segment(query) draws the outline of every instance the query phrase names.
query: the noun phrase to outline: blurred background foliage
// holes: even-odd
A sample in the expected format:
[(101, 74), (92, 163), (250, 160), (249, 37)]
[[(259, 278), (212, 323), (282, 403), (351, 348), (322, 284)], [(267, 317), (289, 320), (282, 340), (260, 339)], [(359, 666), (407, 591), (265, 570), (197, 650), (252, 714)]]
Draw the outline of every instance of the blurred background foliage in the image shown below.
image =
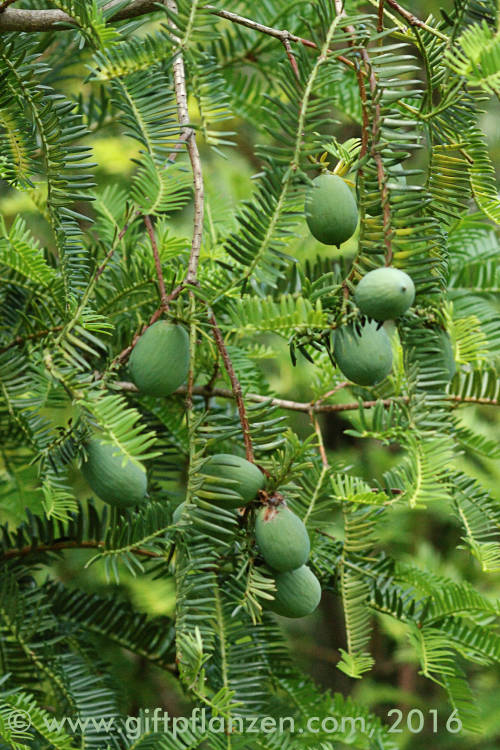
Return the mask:
[[(483, 736), (458, 737), (443, 730), (451, 710), (441, 690), (419, 675), (402, 626), (393, 619), (377, 614), (371, 650), (375, 658), (375, 668), (361, 681), (352, 680), (335, 668), (340, 656), (337, 648), (344, 640), (342, 615), (337, 600), (327, 593), (319, 610), (312, 616), (299, 621), (282, 620), (299, 664), (323, 687), (351, 695), (392, 724), (396, 717), (387, 713), (397, 707), (405, 713), (416, 707), (424, 712), (425, 724), (422, 733), (409, 732), (404, 721), (394, 738), (401, 749), (464, 750), (497, 750), (500, 745), (500, 676), (498, 668), (477, 669), (475, 677), (472, 671), (472, 685), (478, 695), (484, 728)], [(391, 515), (391, 525), (384, 528), (382, 542), (403, 562), (406, 558), (424, 568), (453, 579), (469, 581), (491, 599), (500, 598), (500, 573), (482, 574), (478, 565), (460, 545), (460, 530), (450, 522), (447, 510), (438, 502), (422, 510), (408, 510), (402, 507)], [(211, 222), (212, 196), (224, 205), (224, 215), (216, 218), (231, 227), (238, 202), (252, 194), (252, 178), (260, 169), (254, 146), (266, 139), (265, 133), (252, 129), (247, 122), (236, 118), (224, 123), (226, 130), (233, 131), (234, 146), (215, 151), (201, 144), (205, 183), (207, 222)], [(175, 678), (144, 660), (104, 640), (98, 647), (122, 691), (122, 708), (125, 714), (136, 715), (141, 708), (163, 706), (171, 715), (188, 713), (190, 709)], [(173, 615), (175, 607), (175, 591), (172, 579), (134, 578), (127, 569), (120, 570), (120, 585), (108, 583), (102, 565), (84, 567), (92, 555), (76, 550), (50, 571), (51, 577), (96, 593), (113, 591), (114, 596), (129, 599), (139, 611), (155, 615)], [(344, 433), (358, 424), (356, 411), (320, 416), (328, 457), (334, 463), (351, 467), (354, 473), (368, 480), (381, 477), (395, 461), (397, 448), (384, 446), (376, 440), (359, 440)], [(138, 145), (121, 133), (118, 125), (111, 120), (108, 125), (90, 138), (96, 167), (95, 176), (100, 189), (113, 185), (128, 186)], [(277, 335), (267, 334), (258, 341), (272, 350), (273, 358), (263, 358), (260, 363), (274, 391), (282, 398), (309, 402), (313, 368), (299, 353), (296, 367), (291, 364), (287, 342)], [(50, 233), (28, 192), (15, 192), (0, 181), (0, 212), (8, 226), (20, 213), (42, 244), (50, 244)], [(457, 455), (455, 466), (478, 478), (500, 503), (500, 462), (488, 459)], [(301, 265), (320, 256), (339, 256), (337, 249), (316, 243), (304, 222), (289, 244), (288, 251)], [(463, 419), (490, 439), (498, 440), (500, 429), (500, 410), (486, 406), (462, 407)], [(500, 102), (492, 97), (482, 118), (482, 128), (488, 139), (490, 154), (498, 172), (500, 168)], [(1, 507), (1, 520), (16, 524), (26, 516), (22, 488), (38, 484), (35, 467), (20, 477), (19, 493), (10, 497)], [(422, 18), (451, 6), (451, 0), (415, 0), (404, 4)], [(85, 90), (86, 69), (74, 66), (69, 76), (60, 82), (60, 88), (70, 95)], [(192, 204), (173, 217), (175, 235), (189, 237), (192, 224)], [(292, 428), (303, 438), (310, 434), (311, 426), (307, 414), (287, 413)], [(339, 143), (359, 135), (358, 127), (346, 118), (333, 130)], [(82, 501), (90, 495), (89, 489), (76, 470), (72, 481)], [(351, 259), (356, 247), (356, 235), (342, 246), (341, 255)], [(408, 166), (417, 168), (425, 164), (425, 154), (417, 152)], [(190, 100), (190, 117), (195, 124), (199, 119), (196, 104)], [(332, 517), (332, 532), (341, 536), (342, 528)], [(41, 491), (38, 507), (31, 501), (31, 511), (41, 511), (43, 497)], [(142, 21), (137, 34), (151, 30), (151, 25)], [(71, 414), (50, 415), (65, 423)], [(437, 711), (437, 734), (433, 729), (433, 710)], [(38, 571), (40, 581), (46, 577), (47, 571)]]

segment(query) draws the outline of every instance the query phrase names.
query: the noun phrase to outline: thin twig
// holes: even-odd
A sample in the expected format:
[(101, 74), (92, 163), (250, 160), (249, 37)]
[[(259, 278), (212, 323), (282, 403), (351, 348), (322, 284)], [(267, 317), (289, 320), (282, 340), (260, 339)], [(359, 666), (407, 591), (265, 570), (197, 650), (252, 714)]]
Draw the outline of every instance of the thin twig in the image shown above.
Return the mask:
[[(361, 147), (359, 157), (361, 165), (368, 150), (369, 130), (369, 123), (367, 97), (366, 88), (364, 79), (366, 74), (362, 69), (358, 62), (355, 66), (356, 77), (360, 94), (361, 104), (362, 123), (361, 136)], [(344, 300), (347, 300), (349, 296), (349, 283), (354, 277), (356, 273), (356, 263), (353, 263), (350, 271), (342, 284)], [(352, 49), (356, 49), (355, 37), (356, 33), (353, 25), (349, 25), (343, 28), (348, 33), (349, 37), (348, 44)], [(341, 18), (346, 16), (342, 0), (335, 0), (335, 10), (337, 15)], [(358, 178), (362, 183), (363, 179), (363, 166), (359, 166), (358, 171)]]
[(1, 13), (9, 6), (13, 4), (17, 0), (2, 0), (4, 1), (0, 3), (0, 13)]
[(94, 284), (96, 283), (104, 271), (115, 250), (118, 245), (118, 243), (122, 240), (130, 225), (141, 213), (137, 210), (136, 210), (132, 218), (128, 221), (125, 224), (118, 234), (116, 242), (114, 242), (111, 248), (105, 257), (102, 263), (95, 273), (94, 280)]
[(311, 407), (310, 414), (310, 418), (314, 428), (316, 434), (318, 439), (318, 447), (323, 467), (328, 468), (329, 464), (324, 444), (321, 428), (317, 417), (314, 413), (313, 409)]
[[(359, 402), (332, 404), (324, 404), (321, 400), (327, 397), (310, 402), (299, 402), (291, 400), (276, 398), (253, 393), (245, 393), (245, 399), (252, 402), (265, 403), (288, 410), (309, 413), (326, 413), (348, 411), (359, 409)], [(231, 390), (217, 387), (209, 388), (205, 385), (194, 387), (193, 394), (208, 397), (235, 398)], [(458, 404), (463, 403), (491, 406), (500, 406), (500, 400), (480, 397), (463, 397), (456, 395), (448, 395), (447, 399)], [(394, 403), (409, 403), (409, 397), (397, 397), (378, 400), (370, 400), (361, 402), (362, 408), (371, 408), (380, 403), (387, 408)], [(137, 387), (133, 383), (126, 381), (114, 381), (108, 386), (116, 389), (131, 392), (137, 392)], [(180, 396), (186, 393), (186, 387), (182, 386), (174, 392)]]
[[(430, 34), (444, 41), (449, 43), (449, 38), (435, 27), (429, 25), (404, 9), (398, 3), (388, 2), (409, 24), (411, 26), (418, 27), (424, 30)], [(409, 29), (393, 14), (384, 7), (384, 14), (391, 22), (397, 26), (399, 32), (406, 35)], [(369, 3), (375, 7), (379, 8), (379, 0), (368, 0)]]
[(377, 96), (377, 81), (367, 50), (363, 48), (362, 56), (366, 66), (369, 71), (369, 79), (371, 96), (374, 103), (374, 114), (372, 126), (372, 138), (371, 153), (376, 165), (378, 186), (381, 196), (381, 200), (383, 219), (383, 225), (384, 243), (386, 247), (385, 256), (385, 266), (391, 266), (393, 256), (391, 234), (391, 213), (388, 189), (386, 176), (382, 158), (377, 147), (380, 132), (381, 112), (380, 102)]
[(150, 240), (152, 248), (157, 276), (160, 292), (160, 297), (162, 305), (165, 310), (168, 306), (168, 302), (163, 275), (159, 253), (154, 230), (151, 219), (149, 215), (145, 215), (143, 218)]
[[(204, 9), (222, 18), (275, 38), (279, 39), (286, 46), (285, 41), (297, 43), (310, 48), (318, 49), (318, 45), (312, 41), (296, 35), (286, 30), (276, 29), (257, 22), (251, 19), (241, 16), (229, 11), (219, 9), (209, 4), (204, 6)], [(355, 67), (354, 63), (342, 55), (336, 55), (336, 59), (351, 68)]]
[[(188, 378), (186, 390), (186, 410), (189, 433), (191, 436), (191, 422), (193, 417), (192, 413), (193, 409), (193, 395), (195, 374), (194, 370), (196, 349), (196, 326), (193, 318), (195, 310), (195, 298), (191, 290), (189, 293), (190, 313), (191, 320), (189, 332), (189, 365)], [(190, 437), (190, 466), (194, 455), (194, 446), (192, 437)]]
[[(320, 401), (304, 402), (299, 402), (286, 399), (275, 398), (254, 393), (245, 393), (245, 400), (257, 403), (264, 403), (288, 410), (309, 413), (324, 413), (350, 411), (359, 409), (359, 402), (334, 404), (325, 404)], [(193, 387), (193, 395), (199, 395), (205, 397), (236, 398), (233, 390), (217, 387), (209, 388), (205, 385)], [(380, 403), (387, 407), (396, 401), (403, 403), (408, 403), (409, 397), (392, 398), (366, 401), (362, 402), (363, 408), (370, 408)], [(109, 387), (128, 392), (138, 392), (137, 387), (130, 381), (115, 381), (109, 384)], [(186, 395), (186, 386), (181, 386), (174, 393), (178, 395)]]
[(174, 301), (180, 294), (184, 289), (186, 284), (182, 283), (175, 287), (172, 292), (167, 295), (166, 300), (166, 309), (168, 309), (170, 302)]
[[(0, 15), (0, 31), (15, 31), (38, 32), (63, 30), (63, 24), (75, 25), (75, 21), (67, 14), (59, 10), (23, 10), (11, 9)], [(275, 29), (231, 12), (218, 9), (211, 5), (205, 5), (204, 9), (213, 14), (237, 24), (279, 39), (284, 43), (285, 38), (291, 42), (298, 43), (309, 48), (318, 49), (317, 44), (309, 40), (293, 34), (286, 30)], [(118, 21), (139, 16), (158, 11), (158, 0), (131, 0), (127, 6), (119, 9), (112, 16), (112, 21)], [(335, 55), (336, 59), (352, 69), (355, 67), (354, 63), (343, 55)], [(122, 0), (113, 0), (104, 7), (108, 10), (116, 6), (122, 5)]]
[(383, 27), (384, 7), (384, 0), (379, 0), (378, 11), (377, 33), (381, 33), (383, 31)]
[[(358, 64), (356, 64), (355, 69), (359, 87), (362, 106), (362, 143), (359, 157), (360, 162), (365, 155), (368, 147), (368, 131), (369, 125), (367, 109), (367, 99), (363, 73)], [(352, 25), (348, 25), (344, 29), (349, 35), (349, 45), (352, 49), (356, 47), (355, 38), (356, 31)], [(337, 15), (341, 18), (346, 16), (342, 0), (335, 0), (335, 10)]]
[(147, 329), (149, 327), (158, 320), (164, 307), (160, 307), (155, 311), (148, 324), (144, 324), (139, 331), (137, 331), (133, 338), (131, 343), (120, 352), (113, 360), (110, 366), (110, 370), (114, 369), (116, 366), (121, 365), (126, 361), (140, 338)]
[[(0, 15), (0, 31), (12, 31), (39, 32), (64, 30), (64, 25), (70, 24), (74, 26), (75, 22), (66, 12), (58, 10), (48, 10), (8, 9), (8, 5), (12, 4), (15, 0), (5, 0), (2, 4), (5, 9)], [(110, 15), (110, 20), (114, 22), (137, 17), (158, 11), (158, 0), (131, 0), (124, 8), (122, 0), (112, 0), (104, 6), (104, 10), (109, 11), (116, 7), (116, 12)], [(232, 22), (274, 37), (281, 39), (283, 34), (288, 32), (269, 27), (231, 12), (218, 9), (210, 4), (203, 7), (211, 13)], [(419, 27), (443, 40), (448, 41), (447, 37), (438, 30), (422, 21), (413, 14), (405, 10), (394, 0), (387, 0), (388, 4), (394, 8), (411, 26)], [(317, 45), (309, 40), (290, 33), (289, 40), (317, 50)], [(335, 55), (337, 59), (347, 66), (354, 68), (353, 62), (341, 55)]]
[(404, 8), (395, 0), (387, 0), (388, 5), (389, 5), (402, 17), (412, 26), (415, 26), (423, 29), (428, 30), (428, 25), (412, 13)]
[[(360, 161), (368, 151), (368, 137), (369, 127), (368, 106), (364, 75), (369, 77), (370, 92), (374, 107), (374, 114), (372, 126), (372, 132), (371, 153), (377, 167), (377, 179), (381, 197), (383, 216), (383, 224), (384, 242), (386, 247), (385, 258), (386, 266), (391, 264), (393, 255), (392, 251), (390, 206), (385, 171), (381, 156), (377, 148), (377, 144), (380, 128), (381, 112), (380, 103), (377, 99), (377, 80), (371, 64), (370, 57), (365, 47), (361, 51), (361, 55), (365, 68), (365, 74), (357, 66), (357, 80), (362, 106), (362, 144), (360, 152)], [(352, 48), (356, 48), (356, 31), (354, 27), (348, 24), (343, 28), (349, 36), (349, 44)], [(346, 16), (342, 0), (335, 0), (335, 9), (338, 16), (342, 18)], [(383, 11), (383, 0), (380, 0), (378, 22), (382, 25)], [(344, 294), (347, 298), (349, 292), (347, 283), (344, 283)], [(351, 280), (355, 268), (353, 264), (353, 269), (346, 281)], [(358, 173), (362, 179), (363, 171), (361, 167)]]
[(20, 335), (15, 337), (10, 343), (0, 348), (0, 354), (14, 347), (23, 345), (27, 340), (31, 340), (43, 337), (52, 333), (58, 332), (63, 329), (63, 325), (59, 325), (37, 332), (23, 336)]
[(292, 50), (290, 42), (288, 38), (284, 38), (282, 41), (286, 51), (287, 56), (289, 60), (296, 79), (300, 82), (300, 75), (297, 63)]
[(187, 140), (191, 135), (194, 131), (190, 128), (185, 128), (178, 141), (172, 150), (170, 154), (167, 159), (167, 163), (174, 163), (176, 159), (177, 155)]
[(497, 399), (486, 398), (480, 397), (463, 397), (456, 395), (449, 395), (448, 398), (450, 400), (459, 403), (469, 403), (482, 405), (495, 406), (500, 406), (500, 401)]
[(345, 387), (349, 386), (349, 381), (342, 381), (333, 388), (321, 396), (312, 403), (318, 404), (325, 400), (339, 391)]
[(241, 386), (237, 377), (221, 333), (214, 315), (212, 311), (209, 320), (213, 329), (215, 340), (231, 383), (232, 391), (230, 392), (236, 401), (242, 428), (247, 460), (254, 463), (254, 455), (252, 441), (250, 433), (250, 428), (245, 408)]
[[(194, 207), (193, 232), (191, 250), (186, 278), (187, 284), (197, 284), (197, 272), (201, 247), (204, 215), (204, 188), (201, 161), (196, 140), (195, 132), (189, 126), (190, 120), (188, 110), (185, 71), (183, 56), (180, 52), (175, 58), (173, 64), (173, 75), (178, 115), (181, 131), (181, 137), (185, 137), (193, 174), (194, 192)], [(175, 0), (165, 0), (166, 7), (173, 13), (177, 13), (177, 6)], [(173, 41), (180, 45), (178, 36), (172, 35)]]

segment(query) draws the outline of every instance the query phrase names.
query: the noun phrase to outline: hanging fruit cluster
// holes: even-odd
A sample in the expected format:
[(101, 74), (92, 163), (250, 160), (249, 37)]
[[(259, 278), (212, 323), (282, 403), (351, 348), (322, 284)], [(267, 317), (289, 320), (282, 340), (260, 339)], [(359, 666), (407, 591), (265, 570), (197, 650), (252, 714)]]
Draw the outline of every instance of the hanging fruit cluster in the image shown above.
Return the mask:
[[(310, 540), (304, 523), (288, 506), (283, 496), (278, 493), (269, 496), (265, 489), (266, 477), (255, 464), (237, 455), (220, 453), (208, 457), (203, 466), (203, 498), (217, 507), (237, 513), (238, 508), (260, 504), (255, 513), (255, 540), (261, 557), (273, 575), (276, 591), (267, 608), (283, 616), (295, 618), (311, 614), (317, 607), (322, 596), (318, 579), (307, 565), (310, 551)], [(333, 330), (331, 343), (337, 366), (351, 382), (364, 386), (372, 386), (382, 381), (392, 371), (392, 346), (383, 324), (406, 313), (415, 300), (415, 288), (412, 278), (400, 269), (387, 266), (368, 271), (360, 280), (354, 291), (354, 301), (360, 313), (359, 318), (345, 322)], [(187, 381), (189, 367), (189, 336), (182, 325), (160, 320), (146, 329), (133, 348), (129, 362), (129, 373), (139, 392), (145, 396), (168, 397)], [(147, 497), (147, 480), (145, 467), (96, 435), (87, 442), (82, 471), (92, 490), (106, 503), (121, 508), (139, 506)], [(358, 221), (358, 210), (355, 198), (345, 181), (337, 174), (323, 173), (314, 179), (306, 195), (305, 212), (307, 224), (313, 236), (324, 244), (339, 246), (354, 234)], [(452, 347), (447, 332), (439, 330), (444, 371), (452, 378), (455, 370)], [(186, 506), (184, 501), (174, 511), (173, 522), (178, 524)], [(383, 212), (375, 197), (370, 203), (370, 214), (377, 215)], [(397, 182), (404, 188), (406, 180), (401, 168), (394, 170)]]
[[(160, 320), (148, 328), (140, 338), (132, 351), (129, 364), (131, 378), (141, 393), (154, 396), (168, 396), (186, 381), (189, 368), (189, 338), (185, 329), (180, 325)], [(82, 471), (90, 487), (101, 500), (120, 509), (140, 505), (147, 497), (147, 484), (146, 471), (142, 463), (132, 460), (115, 446), (104, 442), (96, 435), (88, 441), (85, 447), (86, 455), (82, 465)]]
[(255, 528), (256, 540), (261, 554), (267, 564), (273, 571), (276, 588), (273, 601), (269, 603), (268, 608), (280, 615), (292, 618), (302, 617), (312, 613), (318, 606), (321, 596), (321, 588), (318, 579), (306, 564), (310, 550), (310, 543), (308, 533), (302, 520), (288, 508), (284, 498), (276, 493), (257, 513)]
[[(354, 293), (354, 300), (361, 315), (361, 319), (341, 325), (333, 333), (331, 343), (336, 364), (347, 379), (358, 385), (371, 386), (378, 384), (392, 371), (392, 345), (382, 322), (396, 319), (408, 311), (415, 299), (415, 288), (412, 278), (401, 270), (388, 265), (370, 271), (359, 280)], [(358, 211), (355, 198), (347, 184), (338, 174), (322, 173), (313, 180), (306, 193), (305, 208), (306, 221), (312, 235), (322, 244), (339, 246), (354, 234), (358, 220)], [(439, 328), (443, 366), (451, 380), (456, 370), (450, 339), (446, 332)], [(407, 185), (401, 164), (396, 164), (392, 169), (396, 184), (402, 189)], [(368, 199), (370, 215), (380, 215), (383, 207), (375, 195)]]

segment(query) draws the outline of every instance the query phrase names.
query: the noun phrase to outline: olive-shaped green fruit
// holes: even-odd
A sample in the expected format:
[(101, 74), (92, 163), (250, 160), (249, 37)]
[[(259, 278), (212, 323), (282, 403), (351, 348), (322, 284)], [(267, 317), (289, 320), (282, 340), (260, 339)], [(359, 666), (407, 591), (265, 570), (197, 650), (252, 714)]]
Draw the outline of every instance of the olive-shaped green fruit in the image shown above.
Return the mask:
[(376, 384), (383, 380), (390, 372), (392, 368), (392, 349), (390, 340), (385, 330), (374, 321), (368, 321), (361, 327), (360, 334), (352, 324), (335, 329), (334, 340), (334, 353), (337, 364), (344, 375), (354, 383), (367, 386)]
[(305, 211), (307, 224), (313, 236), (322, 244), (339, 246), (354, 234), (358, 220), (358, 211), (355, 199), (351, 191), (342, 178), (337, 175), (324, 173), (313, 179), (314, 186), (308, 188), (306, 196)]
[(153, 396), (168, 396), (186, 381), (189, 368), (189, 337), (185, 329), (180, 325), (169, 323), (161, 319), (148, 328), (140, 338), (132, 351), (129, 362), (129, 371), (133, 381), (141, 393)]
[(414, 284), (410, 276), (401, 270), (391, 267), (382, 267), (369, 272), (360, 280), (355, 291), (355, 300), (361, 312), (375, 320), (382, 321), (399, 317), (410, 307), (414, 300), (415, 294)]
[(286, 506), (283, 504), (278, 506), (265, 506), (258, 511), (256, 520), (255, 529), (256, 540), (265, 562), (273, 569), (279, 571), (288, 571), (301, 567), (308, 560), (310, 549), (310, 540), (305, 526), (301, 519)]
[(142, 503), (146, 495), (147, 489), (147, 481), (146, 472), (143, 466), (132, 461), (122, 452), (113, 445), (104, 443), (97, 438), (93, 438), (86, 444), (87, 458), (82, 465), (82, 472), (91, 488), (99, 498), (105, 502), (120, 508), (138, 505)]
[[(403, 166), (399, 163), (397, 163), (388, 170), (387, 181), (390, 191), (395, 189), (399, 192), (407, 186), (406, 175), (402, 174), (403, 170)], [(369, 203), (367, 210), (371, 216), (378, 216), (382, 215), (382, 204), (380, 198), (380, 193), (371, 193), (365, 197)], [(397, 198), (393, 198), (393, 201), (397, 201)]]
[[(230, 454), (216, 454), (211, 456), (203, 467), (202, 472), (207, 478), (204, 483), (201, 497), (223, 508), (236, 508), (246, 504), (255, 499), (259, 491), (265, 484), (265, 477), (256, 465), (238, 456)], [(221, 478), (224, 482), (217, 482)]]
[(276, 590), (273, 594), (275, 598), (265, 606), (280, 615), (291, 618), (299, 618), (311, 614), (317, 607), (321, 598), (321, 587), (319, 581), (309, 567), (304, 565), (294, 570), (278, 573), (275, 577)]

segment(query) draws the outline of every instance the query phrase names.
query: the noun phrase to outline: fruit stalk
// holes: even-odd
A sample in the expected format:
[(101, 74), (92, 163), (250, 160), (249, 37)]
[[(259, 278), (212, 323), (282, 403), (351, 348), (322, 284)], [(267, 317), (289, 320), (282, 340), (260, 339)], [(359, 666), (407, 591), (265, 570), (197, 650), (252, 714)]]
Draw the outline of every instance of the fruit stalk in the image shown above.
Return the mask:
[[(377, 80), (371, 64), (370, 58), (366, 49), (362, 47), (361, 55), (365, 69), (364, 74), (358, 65), (356, 71), (359, 92), (362, 104), (362, 145), (360, 153), (360, 162), (368, 149), (368, 138), (369, 124), (366, 89), (364, 75), (368, 75), (371, 96), (374, 101), (374, 116), (372, 126), (372, 136), (371, 153), (377, 167), (377, 178), (382, 197), (384, 242), (386, 246), (385, 262), (388, 267), (391, 263), (393, 255), (392, 250), (390, 220), (390, 205), (388, 199), (388, 192), (385, 172), (382, 159), (376, 145), (380, 128), (380, 104), (376, 97)], [(350, 37), (350, 47), (356, 47), (356, 30), (352, 25), (348, 25), (343, 28)], [(342, 0), (335, 0), (336, 14), (340, 17), (346, 16)], [(344, 285), (344, 291), (348, 297), (348, 288)], [(362, 167), (358, 171), (362, 177)]]
[(300, 82), (300, 76), (298, 66), (292, 50), (290, 42), (288, 36), (284, 36), (282, 40), (284, 46), (286, 51), (287, 56), (289, 60), (296, 79)]
[(160, 292), (160, 297), (162, 306), (165, 310), (168, 306), (168, 302), (160, 259), (154, 230), (151, 219), (149, 215), (145, 215), (143, 218), (150, 240), (153, 254)]
[(214, 337), (218, 348), (220, 352), (231, 383), (232, 392), (236, 401), (238, 409), (240, 421), (242, 428), (246, 454), (246, 459), (250, 462), (255, 463), (254, 456), (253, 446), (250, 433), (250, 428), (243, 399), (241, 386), (235, 372), (220, 330), (218, 326), (213, 312), (211, 312), (209, 320), (214, 332)]

